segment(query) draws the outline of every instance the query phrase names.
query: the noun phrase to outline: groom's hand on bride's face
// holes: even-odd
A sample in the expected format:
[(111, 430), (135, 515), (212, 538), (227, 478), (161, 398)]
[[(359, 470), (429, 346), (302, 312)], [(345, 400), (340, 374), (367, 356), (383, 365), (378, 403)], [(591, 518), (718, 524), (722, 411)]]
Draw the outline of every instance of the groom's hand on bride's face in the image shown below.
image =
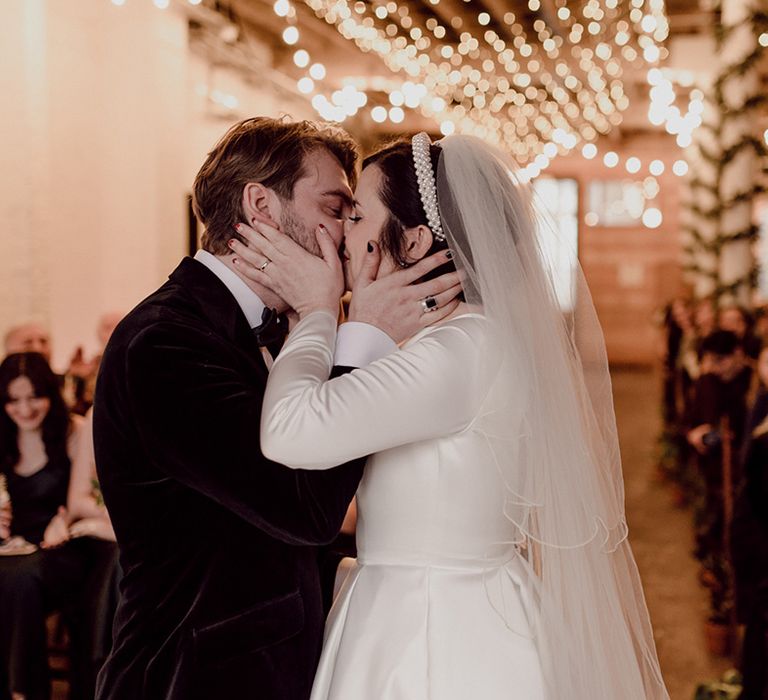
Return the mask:
[(370, 241), (366, 259), (353, 288), (348, 320), (371, 324), (385, 332), (398, 344), (420, 330), (450, 315), (459, 305), (458, 295), (462, 292), (459, 272), (450, 272), (432, 280), (416, 284), (414, 282), (452, 259), (447, 251), (438, 252), (410, 267), (395, 272), (378, 280), (377, 276), (381, 255), (378, 244)]

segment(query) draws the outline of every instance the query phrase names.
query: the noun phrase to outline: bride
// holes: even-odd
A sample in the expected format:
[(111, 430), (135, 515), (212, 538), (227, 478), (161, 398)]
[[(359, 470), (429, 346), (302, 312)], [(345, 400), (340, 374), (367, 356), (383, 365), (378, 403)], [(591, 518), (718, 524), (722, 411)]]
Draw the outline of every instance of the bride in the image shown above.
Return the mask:
[[(325, 469), (362, 455), (370, 455), (358, 494), (358, 558), (331, 611), (311, 700), (509, 700), (653, 700), (666, 698), (639, 578), (627, 539), (620, 460), (602, 334), (584, 281), (578, 270), (571, 309), (560, 310), (541, 217), (534, 212), (528, 188), (517, 181), (511, 159), (476, 138), (453, 135), (433, 144), (422, 134), (387, 147), (366, 159), (346, 231), (343, 264), (324, 231), (317, 232), (324, 259), (314, 258), (268, 225), (240, 229), (250, 245), (234, 247), (253, 279), (274, 289), (301, 317), (271, 370), (261, 422), (262, 451), (270, 458), (301, 469)], [(442, 249), (463, 275), (461, 300), (448, 317), (405, 340), (394, 352), (342, 377), (330, 380), (342, 270), (354, 298), (366, 261), (381, 250), (380, 277)], [(428, 297), (420, 302), (425, 316), (448, 300)]]

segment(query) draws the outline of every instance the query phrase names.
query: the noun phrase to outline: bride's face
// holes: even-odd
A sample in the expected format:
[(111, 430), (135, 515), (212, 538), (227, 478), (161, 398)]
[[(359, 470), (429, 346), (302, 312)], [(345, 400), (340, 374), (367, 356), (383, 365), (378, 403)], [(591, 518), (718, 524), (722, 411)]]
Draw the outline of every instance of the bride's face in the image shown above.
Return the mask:
[[(365, 258), (369, 241), (379, 242), (382, 230), (389, 217), (389, 211), (379, 197), (379, 191), (381, 179), (381, 170), (375, 165), (371, 165), (362, 171), (355, 193), (354, 209), (345, 224), (343, 263), (346, 287), (351, 290), (359, 274)], [(383, 255), (377, 276), (380, 278), (392, 273), (397, 267), (389, 255)]]

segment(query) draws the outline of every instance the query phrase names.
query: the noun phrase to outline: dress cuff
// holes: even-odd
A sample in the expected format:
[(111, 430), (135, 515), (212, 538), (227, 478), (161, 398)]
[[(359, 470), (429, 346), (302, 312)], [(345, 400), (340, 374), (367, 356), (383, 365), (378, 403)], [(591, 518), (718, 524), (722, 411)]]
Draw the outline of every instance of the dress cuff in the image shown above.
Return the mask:
[(340, 326), (337, 334), (334, 364), (338, 366), (355, 367), (363, 367), (389, 354), (397, 349), (397, 345), (384, 331), (370, 324), (353, 321), (349, 321)]

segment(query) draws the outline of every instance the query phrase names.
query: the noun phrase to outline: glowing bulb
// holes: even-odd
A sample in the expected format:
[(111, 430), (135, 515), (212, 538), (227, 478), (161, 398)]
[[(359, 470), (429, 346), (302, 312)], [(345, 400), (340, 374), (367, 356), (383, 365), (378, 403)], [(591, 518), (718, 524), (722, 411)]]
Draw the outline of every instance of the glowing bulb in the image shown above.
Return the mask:
[(644, 32), (649, 33), (654, 32), (657, 27), (657, 19), (652, 15), (645, 15), (641, 22), (641, 27)]
[(307, 77), (302, 77), (297, 83), (297, 87), (299, 91), (303, 94), (308, 94), (313, 91), (315, 86), (314, 82), (311, 78)]
[(557, 148), (556, 144), (552, 143), (548, 143), (543, 147), (543, 152), (546, 157), (550, 159), (555, 157), (557, 154)]
[(281, 17), (286, 17), (290, 12), (290, 4), (289, 0), (276, 0), (273, 7), (275, 14)]
[(688, 165), (686, 161), (682, 160), (676, 160), (672, 167), (673, 173), (678, 176), (683, 176), (687, 174), (688, 170)]
[(763, 135), (764, 140), (767, 146), (768, 144), (768, 130), (767, 128)]
[(478, 23), (483, 26), (487, 26), (490, 22), (491, 18), (489, 14), (487, 12), (483, 12), (478, 15)]
[(393, 106), (389, 111), (389, 119), (394, 123), (401, 123), (404, 119), (405, 115), (403, 109), (398, 106)]
[(445, 120), (440, 123), (440, 129), (441, 133), (445, 136), (449, 136), (455, 132), (455, 124), (451, 121)]
[(586, 225), (591, 227), (596, 226), (599, 222), (599, 218), (596, 212), (589, 212), (585, 214), (584, 221)]
[(653, 63), (659, 60), (660, 56), (660, 51), (659, 47), (653, 44), (647, 46), (643, 51), (643, 56), (647, 63)]
[(389, 100), (392, 105), (396, 107), (400, 107), (405, 103), (405, 98), (402, 92), (398, 90), (394, 90), (389, 96)]
[(125, 0), (111, 0), (114, 5), (117, 6), (122, 6), (125, 4)]
[(154, 5), (159, 9), (165, 9), (169, 8), (170, 0), (152, 0), (154, 1)]
[(586, 143), (582, 149), (582, 155), (587, 159), (593, 159), (597, 154), (597, 147), (591, 143)]
[(432, 98), (431, 106), (434, 112), (442, 112), (446, 107), (446, 102), (443, 98), (439, 97)]
[(765, 32), (760, 35), (758, 40), (760, 45), (763, 47), (768, 47), (768, 33)]
[(189, 4), (192, 5), (197, 5), (201, 4), (202, 0), (188, 0)]
[(603, 158), (603, 162), (607, 167), (612, 168), (618, 165), (619, 159), (618, 154), (612, 151), (610, 151), (605, 154)]
[(665, 166), (663, 162), (659, 159), (655, 159), (650, 163), (649, 168), (650, 173), (655, 176), (659, 176), (665, 171)]
[(288, 26), (283, 32), (282, 37), (285, 43), (289, 45), (293, 45), (297, 43), (299, 39), (299, 33), (298, 29), (294, 26)]
[(371, 118), (377, 123), (382, 123), (387, 120), (388, 113), (386, 108), (382, 106), (377, 106), (372, 108), (371, 113)]
[(650, 207), (643, 212), (642, 217), (643, 225), (649, 228), (654, 229), (659, 227), (663, 220), (662, 214), (660, 210), (654, 207)]
[(315, 63), (310, 67), (309, 72), (311, 77), (316, 80), (323, 80), (326, 75), (326, 69), (322, 63)]
[(631, 174), (637, 173), (641, 167), (641, 162), (639, 158), (635, 157), (630, 157), (626, 162), (625, 166), (627, 171)]
[(294, 62), (297, 67), (304, 68), (308, 66), (310, 61), (310, 57), (308, 51), (301, 49), (296, 51), (293, 58)]

